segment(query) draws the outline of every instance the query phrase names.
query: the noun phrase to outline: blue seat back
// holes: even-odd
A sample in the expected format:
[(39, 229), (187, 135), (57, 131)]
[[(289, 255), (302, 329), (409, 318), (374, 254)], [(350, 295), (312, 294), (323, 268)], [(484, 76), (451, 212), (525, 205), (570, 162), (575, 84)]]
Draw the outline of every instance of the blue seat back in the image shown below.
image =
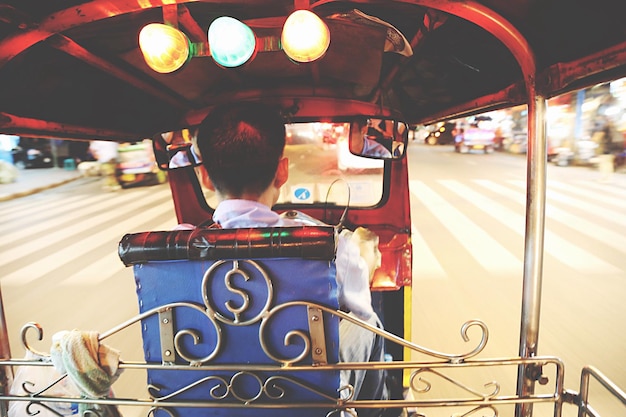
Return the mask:
[[(165, 365), (148, 370), (148, 383), (156, 388), (152, 390), (154, 398), (178, 403), (199, 402), (205, 407), (177, 407), (175, 413), (180, 416), (250, 416), (321, 416), (333, 409), (333, 399), (338, 398), (339, 370), (310, 371), (313, 365), (338, 363), (338, 320), (336, 316), (316, 309), (315, 304), (334, 310), (338, 308), (334, 258), (334, 232), (331, 228), (307, 227), (302, 228), (242, 229), (213, 229), (198, 231), (151, 232), (126, 236), (120, 244), (120, 254), (125, 263), (134, 265), (140, 313), (148, 315), (141, 321), (145, 358), (148, 363)], [(279, 408), (285, 404), (312, 404), (311, 408)], [(301, 365), (310, 370), (290, 370)], [(163, 411), (156, 410), (155, 415), (169, 416)], [(251, 411), (250, 406), (269, 406)], [(147, 314), (157, 309), (159, 314)]]

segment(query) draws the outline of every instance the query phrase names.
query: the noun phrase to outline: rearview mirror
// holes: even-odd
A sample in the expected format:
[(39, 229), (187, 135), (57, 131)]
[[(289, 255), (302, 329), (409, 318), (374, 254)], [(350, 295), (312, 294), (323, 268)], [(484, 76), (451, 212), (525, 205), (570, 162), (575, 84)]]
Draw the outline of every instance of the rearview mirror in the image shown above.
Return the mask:
[(399, 159), (404, 156), (408, 139), (408, 127), (406, 123), (390, 119), (372, 118), (363, 117), (356, 119), (350, 123), (349, 149), (352, 154), (364, 157), (379, 159)]
[(193, 146), (191, 138), (192, 134), (188, 128), (173, 132), (165, 132), (153, 136), (153, 147), (157, 163), (160, 169), (165, 170), (180, 168), (188, 166), (198, 166), (201, 161)]

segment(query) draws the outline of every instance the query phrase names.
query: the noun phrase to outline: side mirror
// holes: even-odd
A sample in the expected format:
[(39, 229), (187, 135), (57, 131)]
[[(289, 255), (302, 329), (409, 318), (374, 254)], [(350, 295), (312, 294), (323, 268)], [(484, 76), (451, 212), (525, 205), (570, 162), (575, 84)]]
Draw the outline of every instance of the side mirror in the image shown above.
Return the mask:
[(355, 155), (369, 158), (386, 160), (389, 159), (401, 159), (405, 154), (408, 141), (408, 124), (391, 119), (369, 118), (364, 117), (353, 120), (350, 124), (349, 145), (350, 152)]
[(189, 166), (198, 166), (201, 162), (193, 147), (190, 137), (190, 131), (185, 129), (174, 132), (166, 132), (153, 136), (153, 147), (158, 166), (163, 170), (169, 170)]

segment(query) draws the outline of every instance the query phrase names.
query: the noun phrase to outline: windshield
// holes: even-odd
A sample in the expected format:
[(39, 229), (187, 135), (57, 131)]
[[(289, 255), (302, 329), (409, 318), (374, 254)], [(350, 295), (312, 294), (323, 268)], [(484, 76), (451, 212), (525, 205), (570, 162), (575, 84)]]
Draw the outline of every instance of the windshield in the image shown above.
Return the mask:
[[(353, 155), (349, 149), (349, 123), (334, 123), (310, 122), (286, 124), (286, 135), (285, 157), (289, 159), (289, 180), (282, 188), (278, 203), (292, 205), (296, 204), (309, 205), (326, 203), (343, 206), (358, 207), (368, 207), (376, 205), (382, 199), (383, 191), (384, 161)], [(205, 196), (210, 207), (216, 207), (218, 201), (212, 191), (205, 189)]]

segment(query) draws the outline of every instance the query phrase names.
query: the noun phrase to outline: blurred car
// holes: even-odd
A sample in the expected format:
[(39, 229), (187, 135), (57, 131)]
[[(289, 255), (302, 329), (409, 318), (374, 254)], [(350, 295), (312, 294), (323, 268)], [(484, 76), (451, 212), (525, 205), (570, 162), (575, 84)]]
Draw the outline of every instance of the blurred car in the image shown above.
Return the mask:
[(33, 168), (44, 168), (53, 167), (54, 163), (50, 140), (46, 139), (21, 138), (18, 145), (11, 151), (12, 155), (13, 163), (18, 169)]
[(459, 129), (455, 139), (455, 151), (461, 153), (468, 153), (473, 150), (479, 150), (485, 153), (493, 153), (495, 146), (495, 130), (487, 128), (482, 128), (475, 125), (471, 125), (468, 127)]
[(434, 130), (429, 133), (425, 139), (425, 143), (429, 145), (442, 145), (451, 144), (455, 143), (456, 123), (452, 122), (443, 122), (436, 125)]
[(116, 180), (122, 188), (141, 185), (154, 185), (164, 183), (167, 179), (166, 172), (160, 170), (156, 162), (151, 140), (147, 139), (141, 142), (121, 144), (118, 149), (118, 161), (116, 165), (115, 174)]

